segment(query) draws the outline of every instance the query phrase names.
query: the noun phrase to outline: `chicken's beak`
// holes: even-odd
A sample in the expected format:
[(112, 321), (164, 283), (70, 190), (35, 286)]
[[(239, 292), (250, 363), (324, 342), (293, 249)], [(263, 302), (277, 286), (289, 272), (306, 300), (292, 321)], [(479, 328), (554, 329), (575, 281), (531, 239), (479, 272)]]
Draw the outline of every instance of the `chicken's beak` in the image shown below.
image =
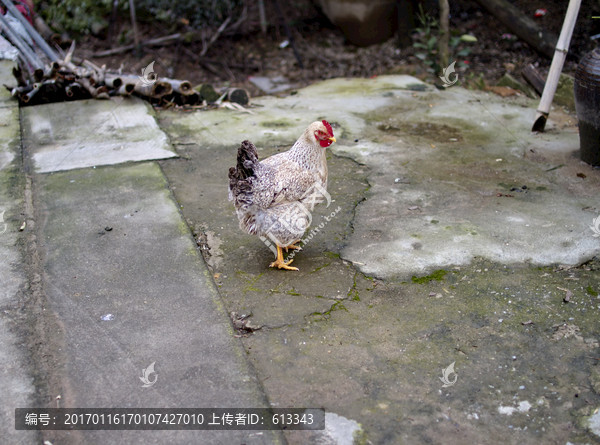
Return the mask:
[(336, 138), (334, 137), (330, 137), (327, 139), (333, 143), (336, 142)]

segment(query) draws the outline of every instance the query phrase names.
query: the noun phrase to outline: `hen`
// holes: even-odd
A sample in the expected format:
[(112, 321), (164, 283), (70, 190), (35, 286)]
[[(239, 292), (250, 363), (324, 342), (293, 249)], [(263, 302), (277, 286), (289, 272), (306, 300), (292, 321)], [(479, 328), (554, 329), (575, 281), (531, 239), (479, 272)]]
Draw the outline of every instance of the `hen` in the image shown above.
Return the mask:
[(288, 151), (271, 156), (259, 162), (256, 147), (249, 141), (242, 142), (237, 155), (237, 166), (229, 168), (229, 199), (234, 201), (240, 228), (248, 234), (257, 235), (268, 245), (274, 244), (276, 248), (276, 260), (269, 266), (290, 270), (299, 270), (289, 265), (294, 260), (284, 261), (282, 249), (301, 249), (297, 244), (310, 224), (312, 211), (315, 205), (329, 197), (326, 191), (328, 175), (325, 148), (336, 142), (331, 126), (326, 120), (312, 123)]

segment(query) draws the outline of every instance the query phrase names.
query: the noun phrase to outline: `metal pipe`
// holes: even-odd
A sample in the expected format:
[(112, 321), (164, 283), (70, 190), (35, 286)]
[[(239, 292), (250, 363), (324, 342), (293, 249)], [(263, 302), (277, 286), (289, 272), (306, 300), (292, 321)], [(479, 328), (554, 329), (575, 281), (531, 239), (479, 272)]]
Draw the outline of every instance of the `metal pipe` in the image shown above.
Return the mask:
[(55, 51), (54, 51), (33, 27), (23, 16), (17, 9), (13, 4), (11, 0), (1, 0), (4, 4), (11, 13), (14, 16), (21, 22), (29, 34), (40, 47), (40, 48), (52, 62), (59, 61), (59, 58)]
[(7, 20), (0, 13), (0, 23), (3, 29), (6, 33), (8, 37), (11, 41), (19, 50), (28, 63), (35, 69), (43, 69), (43, 64), (41, 60), (26, 43), (22, 39), (10, 26)]

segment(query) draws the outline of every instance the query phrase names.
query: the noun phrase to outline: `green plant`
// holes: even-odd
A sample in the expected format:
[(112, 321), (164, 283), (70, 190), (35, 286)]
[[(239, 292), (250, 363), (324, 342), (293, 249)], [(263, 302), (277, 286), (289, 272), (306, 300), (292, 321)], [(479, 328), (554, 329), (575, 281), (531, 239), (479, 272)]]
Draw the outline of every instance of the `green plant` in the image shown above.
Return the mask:
[[(150, 22), (158, 21), (168, 24), (174, 24), (180, 19), (185, 19), (192, 28), (217, 27), (222, 24), (224, 20), (230, 17), (232, 23), (238, 20), (242, 15), (244, 0), (182, 0), (178, 1), (166, 0), (136, 0), (135, 5), (138, 21), (143, 22)], [(111, 16), (114, 0), (47, 0), (40, 6), (40, 15), (56, 30), (61, 32), (65, 31), (78, 35), (99, 32), (108, 25), (107, 18)], [(125, 20), (129, 20), (129, 0), (116, 0), (119, 14)]]
[(486, 86), (484, 75), (481, 73), (476, 74), (473, 72), (469, 72), (461, 83), (464, 86), (469, 89), (480, 90), (485, 90), (487, 85)]
[[(438, 58), (439, 22), (429, 14), (423, 10), (422, 4), (419, 4), (419, 11), (417, 14), (417, 19), (420, 24), (415, 30), (413, 46), (416, 50), (414, 55), (425, 64), (429, 72), (436, 74), (442, 71)], [(471, 52), (471, 48), (467, 45), (478, 40), (474, 36), (467, 34), (460, 35), (455, 31), (451, 31), (452, 35), (449, 40), (449, 50), (450, 60), (457, 60), (456, 67), (463, 68), (467, 66), (462, 59), (466, 58)]]
[(231, 17), (233, 23), (241, 17), (243, 8), (244, 0), (181, 0), (177, 1), (167, 0), (138, 0), (136, 6), (142, 10), (150, 12), (152, 16), (161, 18), (166, 21), (170, 21), (174, 22), (183, 18), (187, 20), (192, 28), (211, 27), (217, 27), (223, 23), (226, 18)]
[(421, 2), (419, 5), (419, 11), (417, 14), (417, 19), (420, 24), (415, 30), (413, 47), (416, 49), (415, 56), (425, 64), (430, 72), (434, 73), (439, 71), (439, 66), (437, 63), (437, 49), (438, 39), (436, 31), (438, 28), (438, 23), (436, 19), (423, 10)]
[[(76, 34), (86, 34), (98, 31), (107, 25), (105, 17), (109, 16), (112, 8), (112, 0), (102, 0), (98, 1), (88, 0), (48, 0), (41, 5), (40, 12), (42, 16), (52, 27), (61, 32), (65, 31)], [(121, 0), (120, 3), (126, 3), (126, 0)]]

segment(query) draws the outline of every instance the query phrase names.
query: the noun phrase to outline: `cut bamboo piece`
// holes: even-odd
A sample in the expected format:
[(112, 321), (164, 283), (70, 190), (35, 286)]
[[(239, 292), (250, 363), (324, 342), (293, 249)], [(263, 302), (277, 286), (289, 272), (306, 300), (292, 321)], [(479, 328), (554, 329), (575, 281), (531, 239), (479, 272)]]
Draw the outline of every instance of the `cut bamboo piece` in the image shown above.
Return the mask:
[(220, 96), (213, 87), (209, 84), (200, 84), (193, 89), (200, 94), (200, 100), (204, 100), (208, 103), (212, 103), (218, 100)]
[(190, 95), (194, 93), (194, 90), (190, 82), (186, 80), (181, 80), (165, 78), (161, 77), (161, 81), (169, 83), (172, 87), (172, 90), (180, 94), (185, 95)]
[(131, 75), (121, 75), (124, 84), (130, 84), (134, 85), (134, 91), (139, 94), (147, 97), (158, 98), (169, 94), (173, 91), (173, 87), (168, 82), (160, 81), (156, 81), (152, 82), (142, 81), (139, 76)]
[(247, 91), (241, 88), (228, 88), (227, 91), (227, 100), (231, 102), (237, 103), (241, 105), (247, 105), (249, 102), (249, 95)]
[(127, 96), (131, 95), (134, 91), (135, 85), (133, 84), (123, 84), (118, 88), (117, 93), (119, 95), (123, 96)]
[(123, 81), (121, 77), (117, 75), (106, 73), (105, 76), (104, 80), (106, 85), (110, 88), (118, 89), (123, 85)]
[(67, 96), (67, 97), (72, 98), (77, 96), (81, 90), (82, 88), (80, 84), (76, 82), (73, 82), (65, 88), (65, 92)]
[(21, 95), (21, 99), (24, 103), (28, 103), (39, 91), (41, 87), (42, 83), (35, 83), (30, 91), (25, 94)]

